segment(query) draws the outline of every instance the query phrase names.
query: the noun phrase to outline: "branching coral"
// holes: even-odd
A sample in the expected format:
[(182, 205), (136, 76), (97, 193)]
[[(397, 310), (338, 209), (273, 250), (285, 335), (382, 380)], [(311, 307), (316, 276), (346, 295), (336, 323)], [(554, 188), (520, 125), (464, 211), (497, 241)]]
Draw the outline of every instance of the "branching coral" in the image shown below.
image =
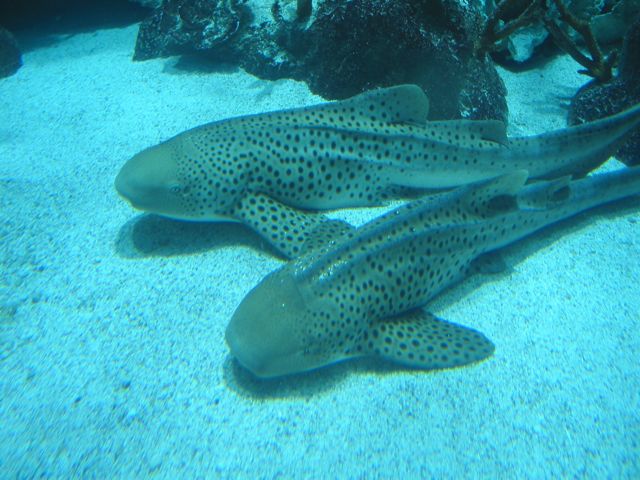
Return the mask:
[(596, 40), (588, 21), (580, 19), (571, 13), (561, 0), (553, 0), (560, 15), (560, 19), (580, 35), (583, 39), (590, 55), (590, 57), (582, 53), (578, 48), (576, 44), (569, 36), (548, 13), (543, 18), (545, 26), (554, 39), (555, 43), (585, 68), (581, 73), (591, 76), (602, 82), (606, 82), (612, 79), (612, 69), (616, 59), (617, 51), (614, 51), (605, 57)]
[[(499, 42), (508, 37), (517, 30), (535, 23), (539, 18), (544, 0), (531, 0), (527, 3), (517, 5), (517, 0), (504, 0), (497, 4), (495, 9), (488, 19), (476, 45), (476, 53), (484, 53), (498, 49)], [(516, 13), (516, 17), (503, 23), (502, 19), (508, 16), (508, 12), (513, 12), (515, 8)]]
[[(486, 22), (485, 27), (476, 44), (476, 53), (482, 54), (496, 49), (500, 41), (505, 39), (517, 30), (541, 21), (556, 44), (585, 68), (579, 72), (595, 78), (601, 82), (606, 82), (612, 79), (612, 69), (616, 59), (616, 51), (608, 55), (604, 55), (597, 42), (588, 21), (576, 17), (561, 0), (531, 0), (523, 3), (518, 0), (504, 0), (497, 5), (495, 10)], [(583, 53), (559, 22), (563, 23), (577, 33), (584, 41), (588, 54)], [(512, 13), (512, 18), (505, 22), (501, 20), (507, 16), (507, 12)], [(556, 6), (555, 11), (551, 8), (550, 1)]]

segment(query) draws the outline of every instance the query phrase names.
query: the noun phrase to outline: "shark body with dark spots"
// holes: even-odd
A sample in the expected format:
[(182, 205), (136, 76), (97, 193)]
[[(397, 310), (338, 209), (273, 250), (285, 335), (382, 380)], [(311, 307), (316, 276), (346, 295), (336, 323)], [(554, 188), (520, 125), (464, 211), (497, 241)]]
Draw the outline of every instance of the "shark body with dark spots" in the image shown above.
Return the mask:
[(402, 85), (363, 93), (350, 99), (303, 108), (266, 113), (223, 120), (192, 129), (134, 156), (122, 168), (115, 181), (116, 190), (136, 208), (176, 219), (203, 221), (241, 221), (258, 232), (288, 257), (295, 257), (311, 232), (326, 231), (329, 236), (347, 228), (344, 224), (328, 222), (324, 216), (305, 212), (331, 209), (377, 205), (407, 189), (438, 189), (449, 188), (489, 178), (517, 169), (526, 169), (532, 178), (544, 178), (567, 174), (583, 174), (604, 162), (617, 148), (628, 132), (640, 122), (640, 106), (602, 120), (536, 136), (507, 139), (505, 125), (497, 121), (427, 121), (429, 99), (417, 85)]
[(484, 359), (493, 352), (494, 346), (484, 335), (474, 330), (442, 320), (422, 310), (431, 299), (448, 286), (464, 277), (478, 256), (504, 246), (548, 225), (598, 205), (640, 193), (640, 166), (572, 181), (567, 177), (525, 185), (527, 172), (519, 171), (409, 203), (345, 234), (334, 243), (309, 250), (268, 276), (246, 296), (234, 314), (226, 330), (226, 339), (232, 353), (242, 365), (259, 377), (271, 377), (306, 371), (349, 358), (363, 356), (378, 356), (414, 368), (433, 369), (460, 366)]

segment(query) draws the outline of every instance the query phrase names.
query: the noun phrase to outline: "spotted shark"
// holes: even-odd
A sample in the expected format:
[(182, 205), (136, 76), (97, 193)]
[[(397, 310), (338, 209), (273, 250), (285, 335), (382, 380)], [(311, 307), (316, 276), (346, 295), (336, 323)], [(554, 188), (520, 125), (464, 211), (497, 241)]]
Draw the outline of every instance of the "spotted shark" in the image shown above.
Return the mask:
[(376, 356), (418, 369), (436, 369), (460, 366), (483, 360), (492, 354), (494, 346), (482, 333), (441, 319), (421, 309), (436, 295), (465, 276), (482, 255), (500, 248), (551, 224), (593, 207), (629, 196), (640, 194), (640, 167), (573, 180), (567, 177), (525, 185), (528, 173), (520, 170), (489, 180), (461, 187), (449, 192), (413, 201), (343, 235), (332, 243), (312, 248), (269, 275), (244, 297), (226, 329), (226, 340), (232, 355), (257, 377), (270, 377), (302, 372), (353, 357)]
[(115, 181), (115, 189), (137, 209), (177, 219), (201, 221), (229, 221), (242, 222), (255, 230), (287, 257), (295, 257), (312, 232), (315, 239), (322, 231), (329, 238), (347, 229), (345, 224), (329, 221), (322, 215), (315, 215), (309, 211), (378, 205), (408, 189), (446, 189), (490, 178), (517, 169), (526, 169), (532, 178), (549, 178), (567, 174), (582, 174), (598, 166), (614, 153), (629, 131), (640, 123), (640, 106), (598, 121), (534, 136), (507, 139), (505, 124), (498, 121), (427, 121), (429, 102), (424, 92), (416, 85), (400, 85), (367, 92), (346, 100), (306, 107), (227, 119), (194, 128), (137, 154), (122, 167)]

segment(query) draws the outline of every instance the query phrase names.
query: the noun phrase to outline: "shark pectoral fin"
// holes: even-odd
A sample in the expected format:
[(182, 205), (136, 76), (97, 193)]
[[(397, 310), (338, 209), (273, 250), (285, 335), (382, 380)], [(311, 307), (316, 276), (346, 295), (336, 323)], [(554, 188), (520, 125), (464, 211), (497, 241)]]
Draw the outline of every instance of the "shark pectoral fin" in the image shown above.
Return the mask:
[(343, 113), (349, 116), (355, 115), (360, 118), (366, 118), (373, 121), (388, 123), (408, 123), (422, 125), (426, 123), (429, 110), (429, 103), (428, 98), (424, 92), (419, 86), (412, 84), (405, 84), (391, 87), (372, 90), (363, 93), (349, 99), (328, 104), (325, 108), (336, 113)]
[(546, 181), (540, 181), (527, 186), (526, 193), (517, 196), (517, 200), (520, 208), (530, 210), (544, 210), (550, 208), (556, 207), (564, 203), (569, 199), (571, 191), (570, 188), (571, 176), (565, 176), (554, 180)]
[(470, 273), (476, 273), (494, 275), (512, 271), (512, 269), (505, 261), (500, 252), (486, 252), (473, 260), (471, 264)]
[(307, 213), (293, 208), (283, 204), (262, 193), (247, 193), (234, 210), (234, 216), (256, 231), (279, 251), (288, 258), (295, 258), (299, 256), (306, 241), (313, 238), (313, 245), (318, 246), (324, 240), (328, 241), (339, 233), (348, 230), (349, 225), (345, 222), (331, 220), (321, 214)]
[(371, 354), (414, 368), (427, 369), (436, 369), (457, 367), (480, 361), (490, 356), (494, 350), (494, 344), (478, 331), (442, 320), (420, 309), (376, 323), (371, 327), (355, 350), (362, 355)]
[(336, 240), (348, 232), (354, 230), (354, 226), (344, 221), (328, 219), (325, 216), (325, 220), (321, 222), (318, 226), (312, 229), (308, 230), (305, 241), (298, 255), (302, 255), (314, 250), (330, 246), (330, 245), (335, 244)]

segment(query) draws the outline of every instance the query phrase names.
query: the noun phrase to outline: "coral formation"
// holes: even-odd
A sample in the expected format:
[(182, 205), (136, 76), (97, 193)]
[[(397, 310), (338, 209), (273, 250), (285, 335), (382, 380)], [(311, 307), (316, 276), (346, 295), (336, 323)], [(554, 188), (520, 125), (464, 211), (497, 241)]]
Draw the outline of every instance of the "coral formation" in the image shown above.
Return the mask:
[[(485, 52), (498, 49), (502, 42), (523, 28), (534, 28), (538, 23), (542, 23), (557, 45), (585, 68), (579, 72), (593, 77), (602, 82), (610, 81), (617, 54), (616, 49), (605, 56), (594, 34), (589, 20), (581, 17), (575, 13), (561, 0), (532, 0), (523, 2), (519, 0), (503, 0), (489, 17), (476, 45), (476, 52)], [(577, 44), (583, 42), (588, 52), (585, 54)]]
[[(569, 0), (562, 2), (547, 0), (506, 0), (496, 5), (493, 1), (489, 0), (486, 5), (489, 19), (488, 24), (491, 39), (484, 38), (485, 46), (497, 50), (507, 50), (513, 60), (520, 62), (530, 59), (534, 54), (535, 48), (544, 43), (550, 35), (556, 43), (560, 42), (567, 43), (563, 37), (568, 37), (571, 43), (583, 44), (583, 38), (591, 52), (590, 40), (601, 45), (619, 43), (630, 24), (640, 10), (640, 0)], [(566, 51), (565, 45), (560, 45)], [(587, 28), (590, 32), (585, 35)]]
[[(594, 81), (582, 87), (572, 100), (569, 118), (570, 125), (579, 124), (612, 115), (640, 102), (640, 58), (638, 54), (640, 50), (640, 16), (638, 16), (625, 38), (618, 74), (612, 81), (605, 83)], [(640, 164), (640, 130), (636, 129), (636, 131), (619, 150), (616, 155), (620, 160), (630, 166)]]

